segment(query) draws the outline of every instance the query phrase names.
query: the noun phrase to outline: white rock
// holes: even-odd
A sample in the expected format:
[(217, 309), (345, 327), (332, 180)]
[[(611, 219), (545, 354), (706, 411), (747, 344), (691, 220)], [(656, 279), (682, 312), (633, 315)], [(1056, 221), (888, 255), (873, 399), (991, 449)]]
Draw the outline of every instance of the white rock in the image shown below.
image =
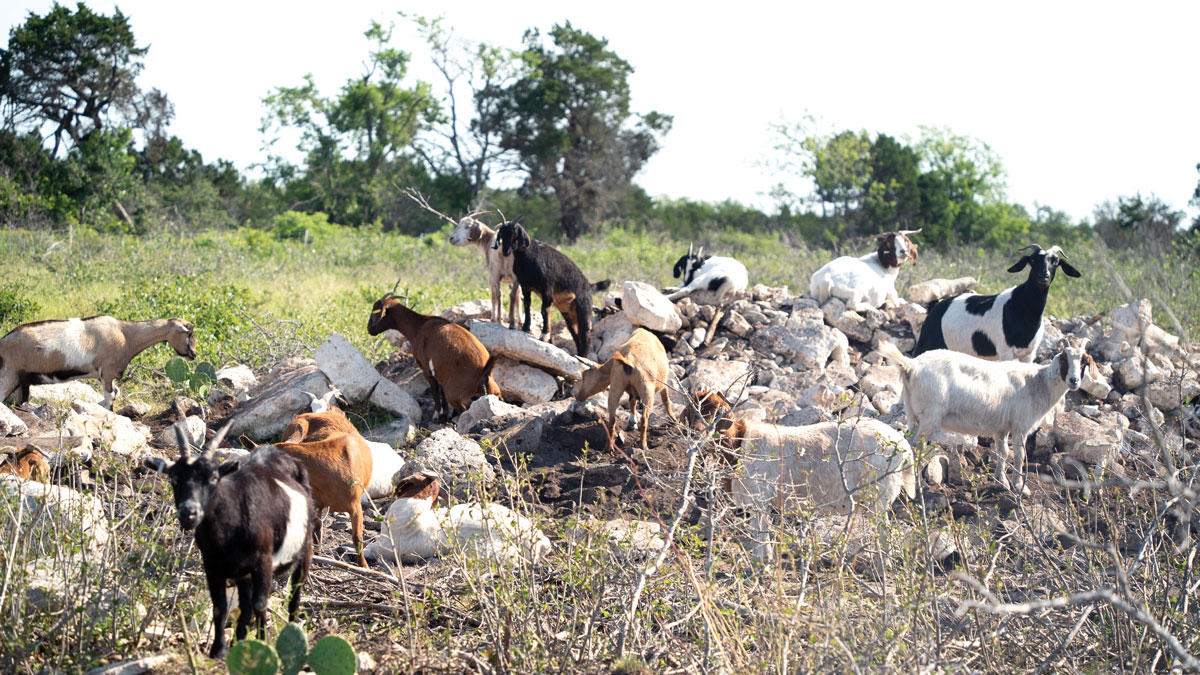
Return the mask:
[(745, 338), (754, 328), (747, 319), (740, 313), (736, 311), (730, 311), (722, 323), (722, 327), (735, 335)]
[(62, 427), (65, 434), (83, 436), (99, 442), (103, 451), (128, 456), (140, 455), (148, 450), (149, 432), (145, 425), (139, 426), (127, 418), (116, 414), (96, 404), (78, 400), (72, 403), (72, 411)]
[(913, 302), (920, 303), (929, 303), (971, 290), (978, 284), (977, 280), (971, 277), (962, 277), (950, 280), (946, 279), (934, 279), (911, 285), (908, 292), (908, 299)]
[(477, 321), (469, 321), (466, 326), (484, 345), (491, 354), (503, 355), (511, 359), (533, 365), (573, 380), (578, 380), (585, 367), (575, 356), (557, 347), (539, 340), (535, 337), (522, 331), (510, 330), (496, 323)]
[(375, 427), (364, 434), (365, 440), (382, 443), (390, 447), (406, 445), (414, 439), (417, 426), (408, 418), (401, 418), (383, 425)]
[(416, 399), (407, 391), (399, 385), (386, 378), (380, 377), (371, 393), (369, 400), (375, 405), (399, 417), (408, 419), (414, 423), (419, 423), (422, 418), (422, 414), (420, 406)]
[(698, 326), (694, 328), (691, 336), (687, 339), (686, 343), (693, 349), (699, 348), (703, 343), (707, 336), (707, 329), (703, 326)]
[(389, 444), (368, 440), (367, 442), (372, 454), (373, 466), (371, 480), (366, 494), (362, 500), (365, 505), (368, 501), (367, 497), (374, 499), (382, 499), (391, 495), (393, 488), (393, 476), (404, 467), (405, 461)]
[(334, 333), (316, 350), (315, 356), (317, 365), (348, 401), (354, 403), (360, 402), (368, 397), (380, 379), (380, 375), (365, 357), (341, 335)]
[(245, 434), (258, 441), (271, 440), (283, 431), (296, 414), (309, 411), (312, 400), (308, 393), (321, 397), (330, 391), (330, 382), (311, 359), (290, 359), (273, 367), (266, 380), (251, 392), (251, 398), (237, 408), (229, 434), (230, 438)]
[(688, 388), (690, 392), (705, 391), (718, 392), (731, 398), (743, 393), (743, 389), (751, 385), (753, 379), (749, 377), (750, 364), (744, 361), (720, 361), (709, 359), (696, 359), (687, 370)]
[[(491, 299), (480, 299), (460, 303), (441, 312), (440, 316), (452, 322), (462, 322), (466, 320), (490, 320), (492, 309)], [(501, 295), (507, 296), (507, 289)]]
[(439, 474), (440, 482), (449, 492), (462, 499), (469, 498), (473, 486), (489, 484), (495, 480), (495, 472), (485, 457), (479, 444), (472, 440), (464, 437), (452, 429), (444, 428), (433, 433), (417, 446), (413, 459), (423, 466), (431, 469)]
[(251, 369), (244, 365), (238, 365), (226, 367), (216, 371), (217, 380), (229, 387), (235, 392), (252, 389), (258, 384), (258, 380)]
[(513, 361), (505, 357), (498, 357), (495, 364), (492, 375), (505, 399), (535, 404), (550, 401), (558, 391), (558, 383), (554, 377), (539, 369)]
[(647, 283), (633, 281), (625, 281), (622, 288), (622, 302), (623, 310), (633, 324), (662, 332), (674, 333), (681, 327), (682, 321), (680, 316), (676, 311), (674, 304), (655, 288)]
[[(183, 422), (185, 437), (193, 448), (202, 448), (205, 443), (207, 427), (202, 417), (192, 415), (185, 418)], [(178, 444), (174, 423), (162, 429), (156, 439), (157, 445), (176, 448)]]
[(929, 485), (941, 485), (947, 480), (949, 473), (949, 458), (943, 454), (935, 454), (929, 460), (924, 469), (924, 475), (926, 480)]
[(2, 402), (0, 402), (0, 437), (23, 435), (28, 431), (26, 424)]
[(104, 399), (103, 394), (82, 381), (74, 380), (66, 382), (31, 386), (29, 399), (33, 402), (68, 404), (76, 400), (81, 400), (91, 403), (101, 403)]
[(1084, 369), (1081, 387), (1087, 393), (1098, 399), (1104, 400), (1112, 390), (1108, 380), (1098, 368), (1089, 368)]
[(619, 347), (632, 336), (634, 326), (630, 321), (628, 315), (623, 312), (617, 312), (602, 319), (593, 326), (590, 337), (591, 359), (601, 363), (608, 360)]
[[(0, 474), (0, 494), (14, 503), (13, 508), (0, 510), (0, 530), (5, 541), (12, 542), (18, 527), (23, 541), (29, 542), (31, 552), (36, 556), (52, 555), (62, 547), (69, 549), (78, 542), (92, 551), (100, 551), (111, 537), (101, 502), (96, 498), (65, 487), (24, 480), (11, 476)], [(23, 505), (15, 504), (17, 498), (21, 498)], [(16, 521), (19, 513), (22, 520)]]
[(505, 402), (495, 395), (487, 395), (475, 400), (468, 408), (469, 409), (459, 415), (456, 426), (459, 433), (468, 433), (479, 421), (509, 415), (526, 415), (531, 414), (522, 408)]

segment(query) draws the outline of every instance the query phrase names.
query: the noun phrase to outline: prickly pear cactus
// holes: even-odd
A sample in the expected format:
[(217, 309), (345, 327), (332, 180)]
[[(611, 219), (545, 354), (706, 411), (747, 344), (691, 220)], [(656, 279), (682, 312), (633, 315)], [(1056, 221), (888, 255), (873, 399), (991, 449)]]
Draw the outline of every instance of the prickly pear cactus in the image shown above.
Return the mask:
[(279, 671), (280, 661), (274, 650), (267, 643), (253, 639), (239, 641), (229, 649), (226, 661), (228, 669), (232, 675), (273, 675)]
[(177, 383), (182, 383), (187, 381), (191, 374), (187, 363), (180, 358), (171, 358), (166, 364), (165, 370), (169, 379)]
[(195, 364), (194, 373), (202, 373), (208, 376), (209, 380), (213, 382), (217, 380), (216, 372), (214, 366), (209, 362), (206, 361)]
[(304, 630), (297, 623), (288, 623), (281, 631), (276, 642), (276, 649), (282, 664), (282, 675), (296, 675), (305, 664), (309, 646), (307, 636)]
[(357, 661), (355, 651), (348, 641), (338, 636), (327, 636), (320, 639), (314, 646), (307, 659), (309, 665), (317, 675), (351, 675), (356, 671)]
[(188, 380), (188, 385), (190, 390), (195, 393), (202, 396), (206, 396), (212, 385), (212, 379), (205, 373), (197, 371), (191, 374)]

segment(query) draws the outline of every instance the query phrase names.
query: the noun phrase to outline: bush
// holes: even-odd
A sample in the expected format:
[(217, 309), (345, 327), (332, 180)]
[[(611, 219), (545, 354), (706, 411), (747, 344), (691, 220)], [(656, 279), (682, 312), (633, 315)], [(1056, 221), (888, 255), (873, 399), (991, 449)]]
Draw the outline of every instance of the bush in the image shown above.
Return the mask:
[(24, 285), (14, 282), (9, 282), (0, 286), (0, 327), (10, 327), (26, 322), (36, 315), (40, 308), (39, 304), (29, 296), (30, 292)]
[(272, 231), (277, 239), (282, 240), (295, 239), (308, 243), (315, 240), (320, 240), (337, 233), (338, 226), (329, 222), (326, 213), (318, 212), (310, 214), (294, 211), (288, 211), (275, 217)]

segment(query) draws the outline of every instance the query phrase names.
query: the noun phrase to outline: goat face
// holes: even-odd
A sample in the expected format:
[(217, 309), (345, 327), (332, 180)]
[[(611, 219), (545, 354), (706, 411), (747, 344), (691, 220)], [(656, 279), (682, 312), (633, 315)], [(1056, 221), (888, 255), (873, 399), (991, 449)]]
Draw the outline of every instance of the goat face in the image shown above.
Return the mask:
[(1058, 353), (1055, 357), (1059, 366), (1059, 376), (1071, 391), (1077, 390), (1081, 383), (1085, 361), (1090, 359), (1086, 351), (1088, 340), (1084, 339), (1078, 345), (1074, 346), (1064, 337), (1058, 344)]
[(431, 504), (435, 501), (439, 493), (438, 474), (428, 470), (421, 471), (404, 477), (396, 481), (394, 488), (394, 494), (397, 499), (412, 498), (429, 500)]
[(185, 454), (173, 463), (159, 458), (152, 458), (145, 461), (145, 467), (167, 474), (172, 483), (174, 499), (180, 524), (184, 531), (194, 530), (200, 522), (222, 478), (237, 469), (239, 465), (238, 460), (229, 460), (218, 464), (211, 455), (203, 455), (196, 457), (190, 457)]
[(600, 366), (587, 369), (582, 373), (580, 379), (573, 388), (572, 394), (577, 401), (585, 401), (610, 386), (613, 364), (611, 360)]
[[(673, 277), (678, 278), (683, 277), (683, 285), (689, 285), (693, 280), (697, 273), (711, 256), (701, 256), (700, 253), (693, 253), (689, 250), (688, 254), (680, 258), (675, 265), (673, 271)], [(700, 250), (702, 253), (703, 246)]]
[(493, 250), (499, 249), (504, 256), (511, 255), (513, 251), (523, 250), (529, 247), (532, 241), (525, 229), (518, 222), (519, 218), (516, 220), (505, 222), (497, 229), (495, 241), (492, 246)]
[(455, 246), (464, 246), (469, 243), (477, 241), (482, 235), (482, 224), (477, 220), (470, 216), (466, 216), (458, 221), (449, 238), (450, 243)]
[(1052, 246), (1049, 250), (1044, 250), (1036, 244), (1032, 244), (1021, 250), (1031, 249), (1030, 253), (1022, 257), (1018, 262), (1007, 270), (1011, 273), (1018, 272), (1027, 265), (1031, 267), (1029, 278), (1042, 289), (1048, 289), (1053, 281), (1056, 270), (1060, 268), (1070, 277), (1079, 277), (1080, 273), (1065, 260), (1065, 255), (1059, 246)]
[(393, 327), (392, 322), (385, 323), (384, 320), (387, 316), (389, 311), (402, 304), (399, 301), (391, 298), (389, 294), (374, 303), (371, 313), (369, 316), (367, 328), (369, 335), (375, 336)]
[(185, 359), (192, 360), (196, 359), (194, 326), (183, 319), (170, 319), (168, 322), (173, 329), (168, 335), (167, 341), (177, 354)]
[(877, 249), (880, 264), (884, 269), (896, 268), (907, 262), (913, 264), (917, 263), (917, 248), (907, 235), (919, 233), (919, 229), (914, 231), (903, 231), (889, 232), (878, 235), (880, 242)]

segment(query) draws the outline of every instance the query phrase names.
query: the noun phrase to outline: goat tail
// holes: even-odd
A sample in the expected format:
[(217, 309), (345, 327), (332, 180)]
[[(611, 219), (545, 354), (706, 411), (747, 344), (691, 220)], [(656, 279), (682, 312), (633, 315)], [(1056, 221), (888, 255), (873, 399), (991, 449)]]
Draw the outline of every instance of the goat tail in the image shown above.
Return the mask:
[(916, 482), (915, 463), (909, 458), (901, 472), (902, 484), (902, 488), (905, 495), (911, 500), (915, 500), (917, 495), (916, 488)]
[(890, 341), (883, 341), (877, 346), (877, 351), (886, 359), (891, 361), (903, 371), (906, 381), (914, 366), (914, 360), (904, 355), (894, 343)]
[(491, 375), (496, 363), (497, 354), (490, 354), (483, 368), (481, 375), (480, 390), (483, 395), (488, 395), (490, 392), (489, 383), (491, 379)]
[(593, 292), (598, 292), (607, 290), (611, 285), (611, 280), (606, 279), (601, 281), (591, 284)]

